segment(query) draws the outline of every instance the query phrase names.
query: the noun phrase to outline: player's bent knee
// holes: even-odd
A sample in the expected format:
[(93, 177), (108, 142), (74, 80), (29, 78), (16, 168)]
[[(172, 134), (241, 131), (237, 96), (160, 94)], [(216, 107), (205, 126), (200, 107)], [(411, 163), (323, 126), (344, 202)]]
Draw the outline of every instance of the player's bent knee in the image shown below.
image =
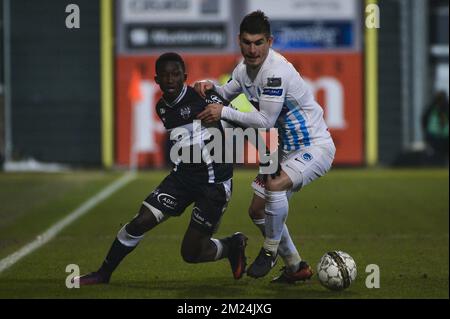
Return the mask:
[(186, 263), (189, 263), (194, 264), (199, 262), (199, 254), (192, 252), (194, 251), (189, 251), (182, 249), (181, 251), (181, 255), (183, 259)]
[(204, 253), (206, 248), (210, 242), (210, 238), (211, 236), (204, 233), (203, 232), (191, 227), (189, 227), (186, 233), (181, 246), (181, 255), (184, 261), (188, 263), (197, 263), (202, 262), (202, 256)]
[(198, 260), (196, 256), (189, 255), (183, 254), (182, 253), (182, 257), (184, 261), (184, 262), (192, 264), (194, 264), (198, 263)]

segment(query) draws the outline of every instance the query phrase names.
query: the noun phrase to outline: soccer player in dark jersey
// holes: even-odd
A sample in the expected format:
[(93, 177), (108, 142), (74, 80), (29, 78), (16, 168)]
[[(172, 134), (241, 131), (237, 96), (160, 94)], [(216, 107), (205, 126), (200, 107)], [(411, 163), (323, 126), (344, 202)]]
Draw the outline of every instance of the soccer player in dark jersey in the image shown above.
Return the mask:
[[(96, 272), (90, 273), (79, 278), (81, 286), (96, 284), (108, 283), (113, 272), (119, 264), (138, 244), (142, 239), (145, 233), (169, 218), (181, 215), (190, 204), (194, 203), (191, 220), (183, 239), (181, 250), (182, 259), (189, 263), (211, 262), (225, 258), (229, 259), (234, 279), (240, 279), (245, 271), (246, 264), (245, 249), (247, 242), (247, 238), (244, 234), (237, 232), (230, 236), (222, 239), (216, 239), (211, 236), (216, 232), (220, 221), (230, 199), (232, 188), (232, 164), (220, 163), (204, 160), (199, 163), (187, 163), (176, 160), (172, 171), (161, 183), (143, 202), (137, 215), (119, 231), (102, 265)], [(195, 126), (193, 122), (199, 113), (205, 109), (209, 102), (197, 94), (194, 89), (185, 84), (187, 76), (183, 59), (177, 53), (164, 53), (157, 59), (155, 80), (159, 85), (163, 95), (156, 107), (159, 116), (169, 132), (182, 128), (186, 132), (190, 132), (190, 136), (183, 140), (183, 147), (187, 147), (194, 151), (197, 146), (202, 150), (205, 146), (205, 141), (193, 138)], [(206, 134), (206, 127), (200, 126), (202, 135)]]

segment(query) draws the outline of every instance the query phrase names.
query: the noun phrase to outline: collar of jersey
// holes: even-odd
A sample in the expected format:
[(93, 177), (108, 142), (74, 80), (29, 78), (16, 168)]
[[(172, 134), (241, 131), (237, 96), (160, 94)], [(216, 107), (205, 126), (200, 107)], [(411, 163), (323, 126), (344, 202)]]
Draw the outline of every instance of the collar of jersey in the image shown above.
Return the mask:
[(170, 107), (174, 107), (175, 105), (181, 101), (181, 100), (185, 95), (187, 91), (187, 85), (184, 85), (182, 90), (179, 95), (172, 103), (168, 103), (164, 98), (163, 96), (162, 99), (166, 105), (166, 106)]

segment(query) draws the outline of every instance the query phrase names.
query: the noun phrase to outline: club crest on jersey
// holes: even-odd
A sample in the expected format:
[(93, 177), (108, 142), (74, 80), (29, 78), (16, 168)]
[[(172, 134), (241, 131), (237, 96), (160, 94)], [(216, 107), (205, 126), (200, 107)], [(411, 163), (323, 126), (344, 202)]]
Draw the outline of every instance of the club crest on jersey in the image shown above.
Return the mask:
[(314, 158), (313, 157), (310, 153), (304, 153), (303, 155), (302, 153), (302, 158), (306, 161), (310, 161)]
[(190, 116), (191, 112), (191, 108), (188, 106), (184, 107), (183, 106), (180, 110), (180, 114), (183, 119), (188, 119)]
[(267, 87), (280, 87), (282, 84), (282, 79), (280, 78), (268, 78), (267, 81)]

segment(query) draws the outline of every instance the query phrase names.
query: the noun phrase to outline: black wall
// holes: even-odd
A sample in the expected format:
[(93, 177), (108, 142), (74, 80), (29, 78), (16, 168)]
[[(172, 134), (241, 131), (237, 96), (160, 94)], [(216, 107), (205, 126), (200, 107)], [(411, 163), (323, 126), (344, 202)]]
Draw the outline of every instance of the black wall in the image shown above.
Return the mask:
[[(100, 46), (99, 29), (100, 25), (99, 0), (79, 0), (75, 1), (57, 0), (12, 0), (11, 5), (11, 56), (12, 78), (12, 117), (13, 159), (22, 159), (32, 157), (40, 161), (95, 165), (101, 164), (100, 101)], [(80, 9), (80, 29), (67, 29), (65, 22), (67, 15), (64, 8), (71, 3), (77, 4)]]
[(402, 100), (401, 96), (402, 92), (401, 52), (401, 40), (400, 33), (401, 19), (400, 5), (398, 1), (394, 0), (381, 0), (379, 4), (381, 12), (381, 27), (379, 30), (379, 130), (379, 160), (381, 164), (392, 164), (402, 151)]

